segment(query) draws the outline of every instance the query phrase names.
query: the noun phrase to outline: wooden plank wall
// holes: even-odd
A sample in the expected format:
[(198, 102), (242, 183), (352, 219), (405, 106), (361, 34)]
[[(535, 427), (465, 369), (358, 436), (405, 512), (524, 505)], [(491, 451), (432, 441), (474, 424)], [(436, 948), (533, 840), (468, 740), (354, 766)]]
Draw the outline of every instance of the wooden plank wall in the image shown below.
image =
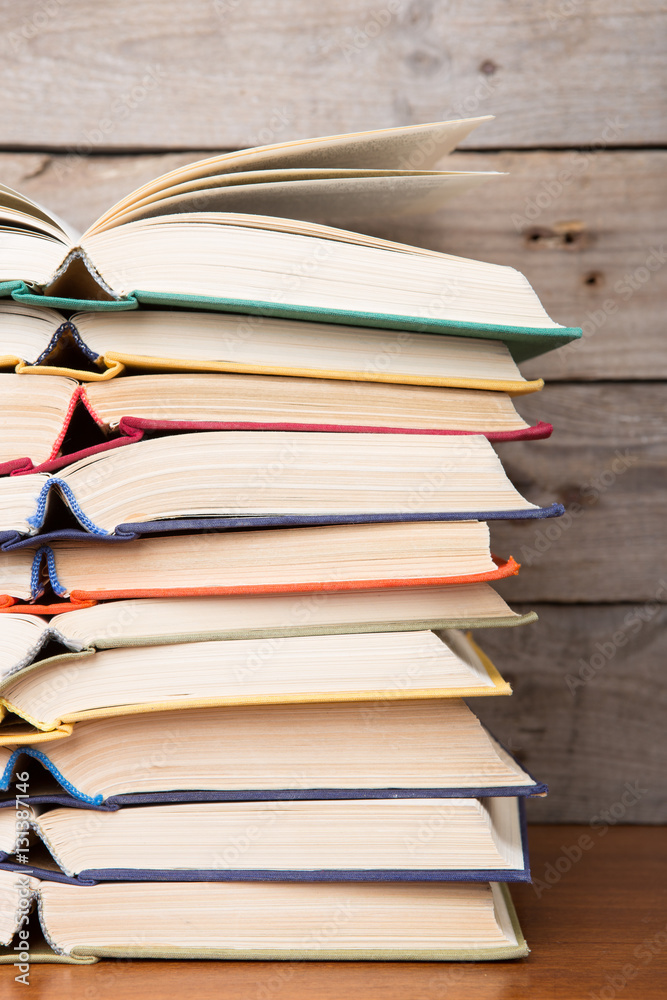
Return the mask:
[(283, 139), (471, 115), (496, 114), (496, 121), (477, 130), (452, 160), (452, 169), (497, 169), (509, 173), (431, 218), (378, 228), (377, 233), (467, 256), (512, 264), (527, 274), (555, 320), (584, 327), (584, 342), (524, 366), (526, 374), (549, 378), (546, 390), (519, 403), (526, 416), (555, 423), (552, 441), (504, 445), (502, 459), (521, 490), (536, 501), (562, 500), (569, 513), (561, 520), (494, 527), (496, 549), (523, 560), (523, 574), (501, 588), (518, 610), (536, 608), (541, 622), (526, 629), (483, 633), (482, 641), (515, 686), (514, 698), (479, 700), (475, 707), (530, 768), (552, 786), (549, 798), (532, 804), (533, 819), (590, 823), (606, 811), (612, 822), (658, 822), (667, 818), (664, 735), (667, 575), (665, 560), (665, 432), (667, 359), (660, 313), (666, 289), (664, 79), (665, 10), (658, 0), (363, 0), (217, 0), (177, 4), (170, 0), (43, 0), (25, 5), (2, 0), (3, 58), (0, 62), (1, 178), (83, 228), (121, 195), (150, 178), (208, 152)]

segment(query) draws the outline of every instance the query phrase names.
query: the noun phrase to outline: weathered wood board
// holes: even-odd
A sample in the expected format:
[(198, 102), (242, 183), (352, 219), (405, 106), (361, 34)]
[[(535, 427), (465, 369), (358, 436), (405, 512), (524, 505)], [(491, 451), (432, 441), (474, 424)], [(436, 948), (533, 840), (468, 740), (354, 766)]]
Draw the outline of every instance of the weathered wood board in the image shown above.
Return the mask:
[(566, 506), (566, 516), (556, 519), (494, 523), (491, 531), (497, 553), (514, 555), (524, 566), (519, 576), (498, 586), (510, 600), (581, 602), (647, 601), (656, 597), (667, 603), (667, 532), (664, 525), (667, 502), (667, 411), (664, 382), (647, 383), (549, 384), (543, 391), (516, 401), (520, 411), (532, 423), (542, 418), (554, 424), (554, 435), (547, 441), (505, 443), (497, 447), (507, 472), (519, 490), (531, 501), (545, 505), (556, 500)]
[(307, 3), (302, 0), (200, 0), (186, 4), (139, 0), (111, 0), (102, 6), (94, 0), (46, 0), (31, 6), (2, 0), (3, 43), (0, 76), (3, 145), (18, 148), (87, 148), (129, 150), (238, 147), (281, 139), (487, 114), (498, 115), (497, 121), (469, 140), (471, 148), (562, 147), (612, 141), (623, 146), (665, 142), (666, 125), (663, 112), (665, 8), (658, 0), (525, 0), (519, 5), (501, 0), (392, 0)]
[[(629, 604), (577, 607), (530, 605), (540, 615), (538, 623), (514, 629), (477, 631), (476, 638), (514, 688), (511, 698), (471, 699), (469, 703), (492, 733), (501, 740), (533, 775), (549, 785), (549, 796), (530, 802), (529, 815), (534, 821), (557, 822), (604, 823), (603, 812), (611, 812), (613, 823), (664, 822), (667, 809), (667, 745), (664, 735), (667, 695), (665, 687), (665, 662), (667, 658), (667, 610), (662, 604)], [(627, 794), (628, 784), (637, 794)], [(528, 611), (527, 604), (516, 608)]]
[[(583, 340), (526, 364), (524, 374), (558, 380), (667, 378), (667, 353), (664, 348), (664, 309), (667, 293), (667, 152), (652, 151), (586, 153), (574, 150), (567, 152), (535, 152), (484, 154), (455, 154), (449, 158), (454, 169), (507, 171), (508, 176), (491, 180), (476, 191), (451, 203), (431, 219), (401, 226), (400, 239), (462, 256), (508, 264), (524, 273), (537, 292), (551, 318), (562, 324), (582, 327)], [(397, 226), (385, 231), (398, 237)]]

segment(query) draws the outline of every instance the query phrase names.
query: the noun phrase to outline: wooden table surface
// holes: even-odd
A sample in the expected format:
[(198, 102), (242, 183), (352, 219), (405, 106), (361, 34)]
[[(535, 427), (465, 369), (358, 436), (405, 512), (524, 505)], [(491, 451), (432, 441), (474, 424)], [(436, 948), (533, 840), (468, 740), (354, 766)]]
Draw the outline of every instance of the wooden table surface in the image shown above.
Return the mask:
[(608, 828), (603, 835), (598, 827), (568, 826), (531, 826), (532, 867), (537, 889), (529, 885), (513, 887), (513, 895), (532, 953), (527, 960), (500, 963), (210, 962), (107, 961), (88, 967), (32, 965), (29, 991), (13, 981), (14, 969), (0, 968), (0, 996), (5, 1000), (17, 997), (98, 1000), (105, 998), (140, 998), (148, 1000), (172, 996), (192, 996), (200, 1000), (389, 1000), (557, 1000), (663, 1000), (667, 995), (667, 858), (665, 828), (620, 826)]

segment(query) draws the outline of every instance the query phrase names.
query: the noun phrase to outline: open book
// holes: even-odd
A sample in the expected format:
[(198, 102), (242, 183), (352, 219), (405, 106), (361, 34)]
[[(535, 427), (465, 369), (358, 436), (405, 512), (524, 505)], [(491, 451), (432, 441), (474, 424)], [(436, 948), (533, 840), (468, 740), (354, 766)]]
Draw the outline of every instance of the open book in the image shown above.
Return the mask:
[[(8, 609), (17, 601), (33, 601), (43, 596), (49, 586), (56, 595), (76, 603), (122, 598), (149, 597), (207, 596), (235, 594), (317, 593), (480, 582), (504, 578), (518, 573), (519, 566), (511, 557), (503, 562), (490, 555), (488, 524), (476, 521), (421, 521), (377, 524), (355, 524), (150, 537), (123, 544), (61, 538), (35, 549), (24, 546), (0, 553), (0, 595), (5, 595), (1, 605)], [(36, 604), (22, 606), (21, 611), (47, 614), (70, 610), (58, 605), (51, 612)]]
[(50, 621), (33, 614), (7, 613), (0, 616), (0, 679), (38, 659), (47, 644), (74, 652), (128, 646), (216, 640), (347, 633), (414, 631), (459, 628), (509, 627), (535, 621), (536, 613), (516, 614), (492, 587), (484, 583), (459, 586), (423, 588), (400, 588), (358, 592), (344, 591), (317, 594), (255, 594), (220, 597), (141, 599), (107, 602), (88, 608), (56, 614)]
[(82, 458), (153, 436), (200, 430), (259, 430), (456, 435), (482, 434), (491, 441), (545, 438), (551, 433), (551, 425), (542, 422), (530, 427), (516, 411), (507, 392), (369, 383), (360, 392), (358, 384), (337, 380), (237, 374), (142, 375), (79, 386), (73, 379), (53, 375), (47, 379), (32, 375), (0, 374), (0, 474), (40, 471), (51, 472)]
[[(522, 799), (506, 796), (479, 798), (419, 798), (332, 799), (181, 803), (131, 807), (93, 813), (94, 833), (90, 828), (91, 814), (79, 808), (27, 806), (28, 814), (30, 870), (41, 878), (87, 884), (110, 881), (231, 881), (279, 879), (285, 881), (456, 881), (526, 881), (530, 880)], [(26, 838), (9, 809), (0, 809), (0, 869), (19, 870)], [(430, 836), (419, 835), (425, 826), (433, 832)]]
[(15, 368), (17, 373), (68, 374), (85, 382), (105, 381), (129, 370), (242, 372), (259, 375), (283, 375), (397, 384), (497, 390), (520, 394), (534, 391), (542, 387), (542, 380), (524, 380), (513, 357), (514, 343), (510, 340), (461, 337), (261, 316), (155, 309), (120, 313), (112, 312), (78, 312), (68, 319), (53, 308), (21, 305), (11, 301), (0, 301), (0, 368)]
[(275, 637), (270, 643), (263, 639), (208, 640), (186, 643), (123, 647), (64, 654), (37, 661), (7, 675), (0, 683), (0, 709), (18, 716), (41, 730), (56, 730), (80, 720), (120, 714), (217, 705), (384, 700), (400, 698), (436, 698), (511, 694), (511, 689), (480, 650), (455, 629), (440, 632), (414, 631)]
[(486, 730), (465, 702), (457, 698), (413, 700), (391, 698), (372, 702), (346, 702), (195, 708), (110, 716), (75, 723), (66, 733), (28, 734), (14, 749), (0, 746), (0, 804), (11, 813), (15, 803), (17, 775), (29, 773), (29, 803), (115, 809), (123, 805), (186, 801), (403, 797), (465, 797), (542, 795), (546, 792)]
[(543, 509), (523, 498), (511, 484), (492, 445), (481, 435), (456, 436), (307, 432), (200, 431), (139, 441), (123, 448), (82, 458), (54, 474), (39, 473), (0, 479), (0, 536), (6, 548), (20, 538), (60, 530), (59, 515), (49, 516), (55, 498), (64, 501), (85, 535), (128, 537), (159, 531), (212, 529), (258, 525), (334, 524), (382, 521), (479, 520), (496, 517), (558, 516), (564, 512), (560, 503)]
[[(60, 962), (89, 963), (105, 957), (136, 958), (300, 960), (492, 960), (524, 957), (528, 952), (506, 885), (499, 883), (436, 882), (402, 883), (305, 883), (291, 882), (109, 883), (93, 886), (67, 885), (0, 870), (0, 942), (12, 945), (0, 958), (0, 962)], [(34, 924), (27, 930), (33, 902), (38, 904), (43, 938)]]
[(433, 164), (477, 123), (473, 120), (309, 140), (229, 154), (185, 167), (145, 186), (108, 211), (79, 239), (43, 209), (11, 189), (0, 188), (0, 292), (24, 303), (69, 308), (130, 309), (142, 304), (200, 308), (310, 320), (516, 340), (518, 357), (528, 357), (569, 341), (581, 333), (552, 322), (525, 278), (511, 268), (471, 261), (320, 224), (322, 220), (349, 225), (363, 217), (431, 210), (475, 177), (453, 177), (438, 171), (405, 169), (399, 165), (430, 144)]
[(12, 301), (0, 301), (0, 368), (13, 368), (18, 373), (69, 375), (85, 382), (106, 381), (128, 370), (233, 373), (334, 379), (366, 383), (368, 393), (381, 391), (373, 383), (494, 390), (518, 394), (532, 392), (542, 388), (542, 380), (524, 380), (513, 356), (516, 346), (513, 340), (461, 337), (262, 316), (247, 316), (232, 313), (150, 309), (127, 312), (79, 312), (67, 319), (63, 314), (45, 306), (25, 306)]

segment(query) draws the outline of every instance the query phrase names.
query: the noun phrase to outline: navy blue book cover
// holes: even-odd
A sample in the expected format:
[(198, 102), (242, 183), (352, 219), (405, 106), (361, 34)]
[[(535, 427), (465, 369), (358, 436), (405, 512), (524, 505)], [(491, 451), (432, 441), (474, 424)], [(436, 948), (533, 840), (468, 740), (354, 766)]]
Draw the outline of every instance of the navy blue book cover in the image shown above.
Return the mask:
[[(517, 797), (520, 826), (522, 861), (521, 867), (510, 869), (422, 869), (418, 868), (402, 869), (234, 869), (225, 867), (221, 869), (87, 869), (72, 877), (61, 871), (35, 865), (18, 864), (7, 852), (0, 852), (0, 870), (20, 871), (22, 875), (31, 874), (48, 881), (55, 881), (81, 885), (93, 885), (103, 882), (199, 882), (203, 881), (354, 882), (446, 881), (467, 882), (523, 882), (531, 880), (528, 856), (527, 831), (523, 798)], [(422, 789), (421, 798), (427, 797)]]

